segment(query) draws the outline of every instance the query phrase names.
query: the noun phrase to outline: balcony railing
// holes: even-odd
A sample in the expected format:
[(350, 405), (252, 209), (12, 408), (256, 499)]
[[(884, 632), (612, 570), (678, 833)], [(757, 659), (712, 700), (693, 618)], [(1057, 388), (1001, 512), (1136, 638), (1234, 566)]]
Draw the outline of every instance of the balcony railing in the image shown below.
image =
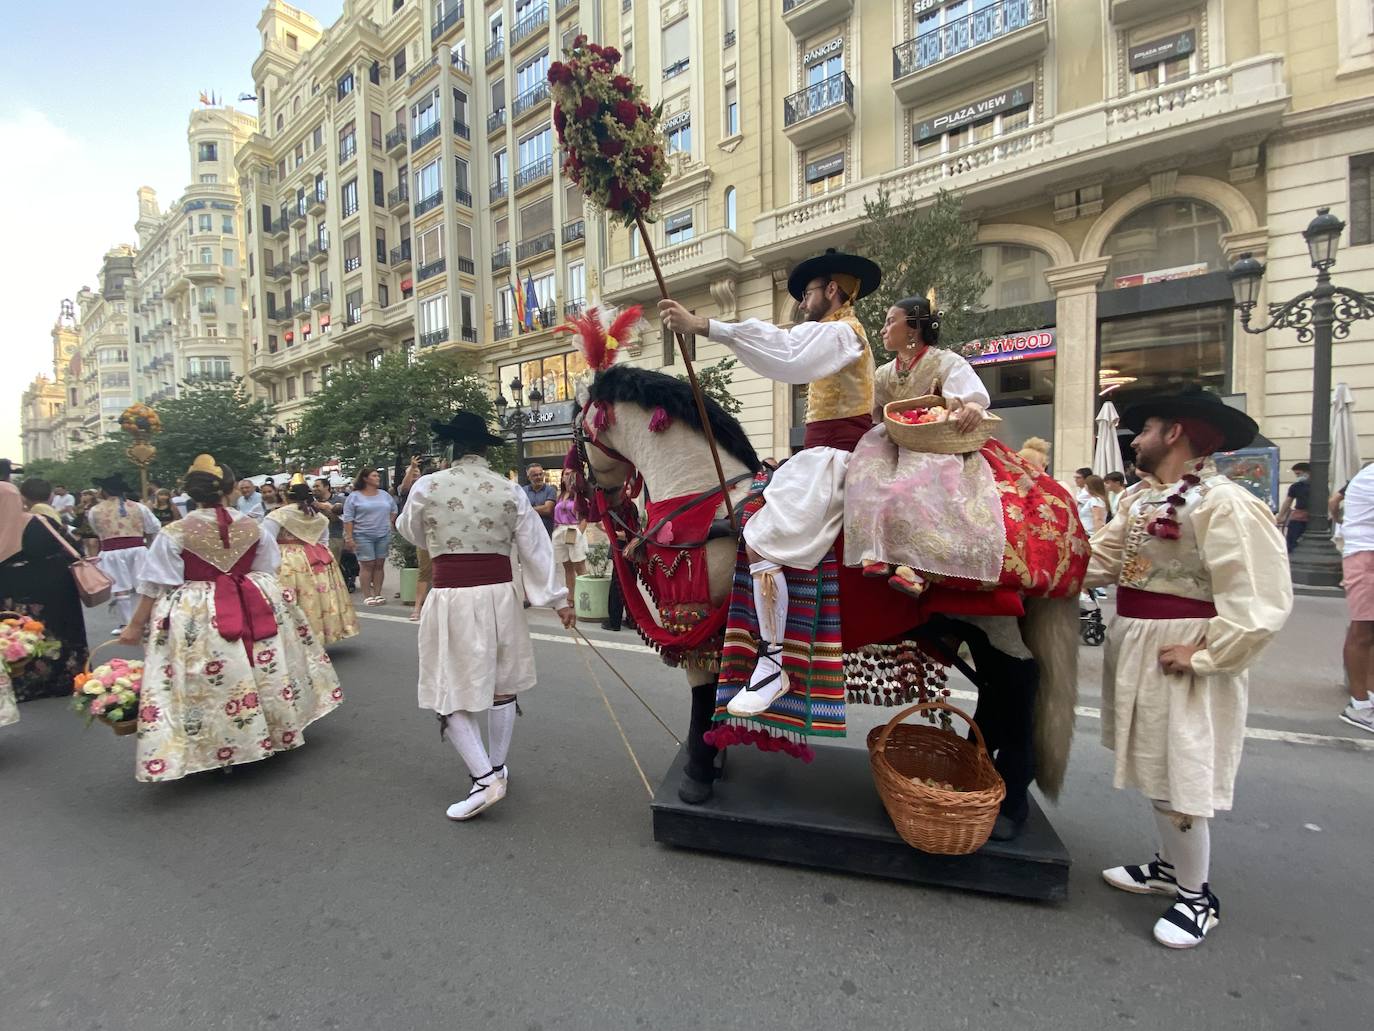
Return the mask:
[(303, 225), (307, 217), (307, 204), (303, 198), (291, 205), (291, 216), (290, 221), (293, 226)]
[(443, 201), (443, 192), (442, 189), (416, 201), (414, 207), (414, 216), (418, 217), (438, 206)]
[(360, 254), (345, 258), (344, 267), (344, 272), (350, 273), (359, 269), (362, 263)]
[(493, 327), (494, 333), (494, 337), (497, 341), (511, 338), (513, 331), (513, 325), (510, 321), (496, 322)]
[(505, 107), (501, 107), (490, 113), (487, 120), (487, 130), (489, 134), (494, 132), (504, 126), (506, 119), (506, 111)]
[(294, 301), (291, 307), (291, 314), (294, 316), (305, 314), (309, 309), (309, 296), (308, 294)]
[(736, 44), (737, 38), (736, 30), (730, 30), (725, 32), (723, 38), (723, 49), (728, 49)]
[(498, 38), (492, 42), (486, 47), (485, 54), (485, 59), (488, 64), (492, 63), (500, 59), (504, 52), (504, 38)]
[(1046, 19), (1046, 0), (1001, 0), (962, 16), (954, 18), (895, 47), (893, 51), (893, 80), (916, 73), (978, 46), (991, 42)]
[(557, 13), (561, 15), (563, 13), (568, 9), (574, 6), (578, 3), (578, 0), (557, 0), (556, 7)]
[(475, 264), (473, 259), (467, 257), (459, 256), (457, 260), (457, 266), (459, 271), (470, 275), (475, 275)]
[(291, 270), (288, 262), (280, 262), (273, 265), (268, 271), (268, 278), (275, 280), (289, 279)]
[(544, 178), (552, 175), (553, 160), (552, 155), (548, 155), (524, 166), (516, 173), (516, 189), (520, 190)]
[(453, 123), (453, 130), (455, 135), (460, 139), (469, 140), (471, 135), (471, 130), (469, 125), (460, 118), (455, 116)]
[(547, 3), (543, 3), (535, 10), (526, 16), (514, 25), (511, 33), (512, 45), (517, 44), (540, 28), (547, 25), (549, 17), (549, 8)]
[(216, 312), (216, 302), (212, 300), (208, 301), (202, 301), (198, 303), (198, 311), (202, 314), (212, 314)]
[(492, 271), (498, 271), (510, 267), (510, 250), (508, 244), (492, 253)]
[(388, 192), (387, 197), (388, 208), (395, 208), (408, 203), (410, 197), (408, 183), (402, 183)]
[(489, 200), (493, 202), (501, 198), (506, 196), (508, 189), (507, 181), (503, 178), (501, 178), (492, 183), (489, 189)]
[(329, 250), (329, 246), (327, 242), (313, 242), (308, 245), (307, 252), (308, 260), (313, 262), (319, 259), (326, 258)]
[(555, 245), (554, 235), (551, 231), (526, 241), (521, 241), (517, 246), (517, 254), (518, 260), (522, 261), (553, 250)]
[(305, 266), (308, 262), (307, 251), (297, 251), (292, 254), (289, 259), (290, 263), (293, 268), (300, 268)]
[(362, 320), (362, 314), (361, 307), (355, 306), (351, 306), (346, 310), (344, 322), (346, 327), (359, 324)]
[(466, 342), (476, 343), (477, 339), (477, 333), (475, 327), (469, 326), (463, 326), (461, 329), (461, 339)]
[(406, 128), (402, 125), (398, 125), (386, 133), (385, 140), (385, 149), (389, 154), (393, 151), (404, 147), (406, 143), (407, 133)]
[(436, 54), (414, 71), (408, 78), (408, 84), (412, 86), (430, 71), (437, 67), (438, 63), (438, 57)]
[(342, 140), (339, 150), (339, 163), (342, 164), (352, 159), (356, 154), (356, 135), (350, 135)]
[(398, 246), (391, 249), (390, 254), (390, 263), (392, 267), (411, 262), (411, 241), (407, 240), (402, 243)]
[(440, 256), (437, 260), (419, 265), (417, 272), (417, 276), (418, 280), (422, 281), (446, 271), (446, 259)]
[(471, 69), (469, 64), (466, 59), (456, 52), (451, 53), (451, 67), (462, 74), (469, 77), (471, 76)]
[(790, 126), (830, 109), (841, 106), (853, 107), (853, 83), (847, 73), (840, 72), (787, 97), (784, 103), (784, 126)]
[(464, 189), (455, 189), (455, 201), (459, 204), (469, 208), (472, 208), (472, 196), (470, 192)]
[(550, 84), (546, 81), (540, 81), (516, 97), (513, 106), (513, 117), (518, 118), (547, 100), (550, 96)]
[(417, 151), (429, 143), (438, 138), (440, 129), (439, 123), (437, 121), (412, 137), (410, 148), (412, 152)]
[(463, 4), (459, 2), (444, 14), (443, 18), (431, 28), (431, 42), (435, 41), (464, 17)]
[(331, 290), (327, 287), (322, 287), (314, 291), (310, 296), (310, 306), (313, 308), (323, 308), (329, 306), (331, 299)]
[(564, 224), (562, 228), (562, 243), (567, 244), (584, 239), (586, 234), (585, 219), (578, 219)]
[(278, 216), (271, 230), (272, 236), (282, 236), (288, 234), (289, 230), (289, 222), (288, 209), (286, 205), (282, 205), (278, 212)]
[(586, 306), (585, 299), (576, 299), (565, 302), (564, 309), (565, 316), (570, 317), (580, 314)]
[(449, 334), (448, 330), (445, 326), (445, 328), (428, 332), (421, 334), (419, 340), (420, 346), (425, 347), (434, 346), (442, 343), (448, 340)]

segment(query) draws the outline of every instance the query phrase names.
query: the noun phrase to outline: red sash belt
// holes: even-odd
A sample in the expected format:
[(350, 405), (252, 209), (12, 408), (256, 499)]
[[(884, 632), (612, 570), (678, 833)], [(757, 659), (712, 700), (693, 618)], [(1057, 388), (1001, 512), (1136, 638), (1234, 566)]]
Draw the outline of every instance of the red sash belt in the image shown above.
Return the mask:
[(1153, 620), (1182, 619), (1210, 619), (1218, 614), (1213, 602), (1147, 591), (1120, 586), (1117, 593), (1116, 614), (1130, 618)]
[(105, 552), (127, 550), (145, 546), (145, 539), (141, 537), (121, 537), (102, 539), (100, 543), (100, 551)]
[(223, 572), (194, 554), (183, 552), (186, 580), (213, 582), (217, 633), (227, 641), (242, 641), (251, 654), (251, 643), (277, 636), (278, 627), (269, 602), (258, 587), (248, 577), (256, 550), (255, 545), (227, 572)]
[(859, 441), (873, 426), (872, 417), (868, 414), (845, 418), (810, 422), (806, 424), (803, 448), (823, 446), (834, 448), (851, 453)]
[(432, 559), (433, 579), (432, 584), (435, 589), (463, 588), (513, 582), (512, 566), (508, 556), (490, 553), (472, 554), (450, 554), (434, 555)]
[(322, 568), (327, 567), (333, 560), (332, 554), (327, 546), (316, 543), (309, 543), (302, 541), (284, 542), (283, 547), (299, 547), (303, 549), (313, 571), (317, 571)]

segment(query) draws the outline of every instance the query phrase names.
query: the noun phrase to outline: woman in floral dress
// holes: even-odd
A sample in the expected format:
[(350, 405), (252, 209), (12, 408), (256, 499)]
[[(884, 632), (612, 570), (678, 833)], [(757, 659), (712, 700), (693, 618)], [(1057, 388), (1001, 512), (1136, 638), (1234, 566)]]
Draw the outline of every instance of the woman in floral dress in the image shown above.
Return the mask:
[(284, 601), (275, 573), (281, 557), (276, 543), (254, 520), (224, 507), (224, 496), (236, 483), (232, 474), (206, 455), (198, 456), (186, 478), (186, 490), (199, 508), (162, 529), (138, 571), (139, 606), (119, 641), (138, 645), (147, 631), (146, 668), (139, 717), (136, 780), (167, 781), (201, 771), (256, 761), (302, 745), (304, 728), (339, 705), (343, 695), (328, 657), (298, 607)]
[(278, 578), (282, 588), (291, 591), (315, 635), (324, 646), (358, 635), (359, 630), (355, 610), (329, 546), (330, 519), (316, 508), (313, 494), (300, 473), (295, 473), (287, 493), (291, 503), (270, 511), (261, 525), (265, 533), (276, 540), (282, 553)]

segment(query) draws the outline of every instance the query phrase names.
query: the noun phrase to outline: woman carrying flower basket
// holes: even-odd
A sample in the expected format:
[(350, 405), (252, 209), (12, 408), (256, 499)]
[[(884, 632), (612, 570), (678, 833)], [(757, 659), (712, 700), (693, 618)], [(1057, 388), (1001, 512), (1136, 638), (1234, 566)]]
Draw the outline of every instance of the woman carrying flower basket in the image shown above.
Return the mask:
[(302, 745), (304, 728), (339, 705), (343, 695), (327, 654), (298, 607), (285, 601), (275, 574), (281, 557), (275, 540), (252, 519), (224, 507), (224, 497), (237, 481), (208, 455), (199, 455), (186, 477), (186, 490), (199, 507), (162, 530), (138, 569), (139, 605), (119, 642), (138, 645), (148, 631), (139, 717), (136, 778), (141, 781), (169, 781), (197, 772), (259, 760)]

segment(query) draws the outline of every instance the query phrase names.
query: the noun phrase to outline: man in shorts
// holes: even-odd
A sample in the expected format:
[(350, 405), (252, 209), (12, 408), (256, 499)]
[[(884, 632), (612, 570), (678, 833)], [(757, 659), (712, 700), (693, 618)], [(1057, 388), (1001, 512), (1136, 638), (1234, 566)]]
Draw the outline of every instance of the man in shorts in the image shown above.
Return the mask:
[(1344, 509), (1343, 538), (1343, 579), (1350, 621), (1343, 649), (1344, 664), (1351, 698), (1339, 717), (1344, 723), (1374, 734), (1374, 698), (1370, 695), (1374, 682), (1374, 465), (1368, 465), (1353, 478), (1342, 493)]

